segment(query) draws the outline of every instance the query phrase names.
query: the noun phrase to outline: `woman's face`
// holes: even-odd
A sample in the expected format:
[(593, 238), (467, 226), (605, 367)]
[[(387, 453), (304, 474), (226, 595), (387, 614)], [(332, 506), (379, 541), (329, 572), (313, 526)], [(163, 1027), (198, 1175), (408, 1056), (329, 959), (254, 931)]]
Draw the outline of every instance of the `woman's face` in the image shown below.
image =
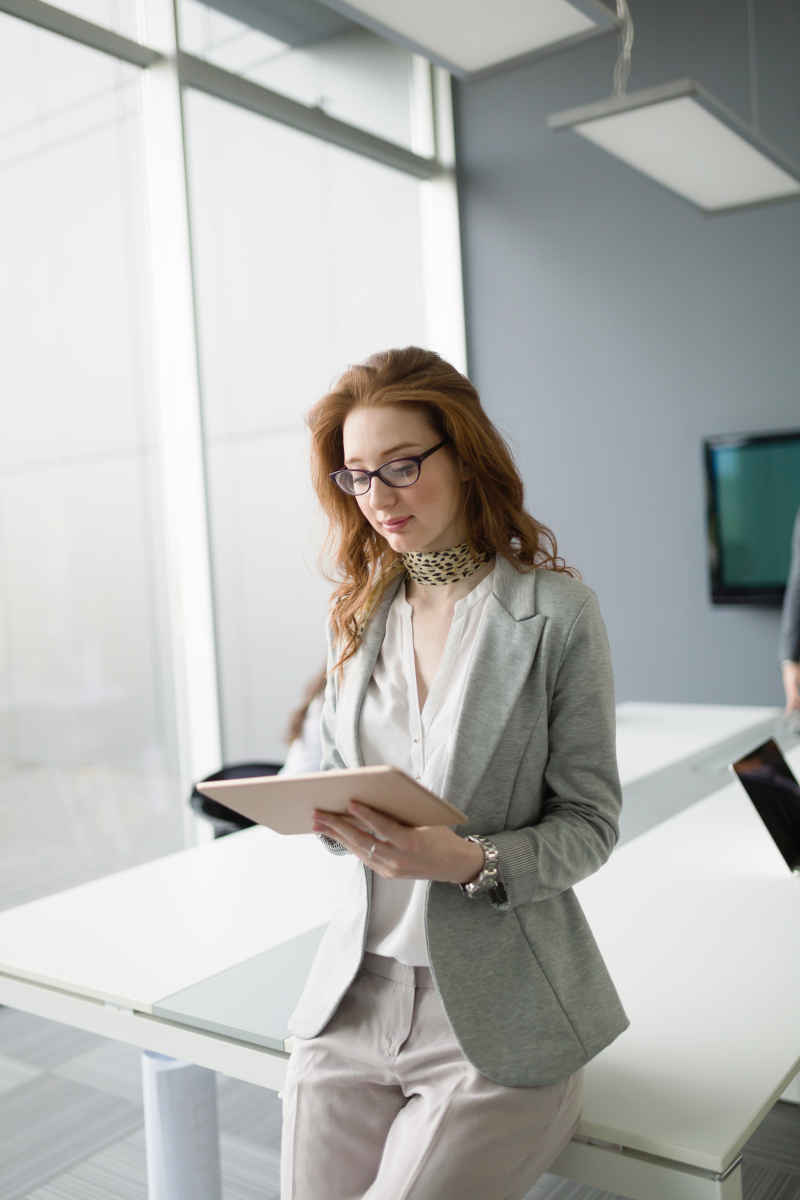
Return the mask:
[[(444, 550), (464, 542), (462, 479), (468, 477), (462, 462), (449, 444), (438, 450), (421, 464), (420, 476), (414, 484), (401, 488), (389, 487), (377, 476), (372, 478), (369, 493), (353, 498), (374, 529), (398, 552)], [(393, 459), (422, 454), (443, 440), (420, 411), (399, 404), (384, 407), (355, 409), (348, 415), (343, 426), (344, 466), (372, 471)]]

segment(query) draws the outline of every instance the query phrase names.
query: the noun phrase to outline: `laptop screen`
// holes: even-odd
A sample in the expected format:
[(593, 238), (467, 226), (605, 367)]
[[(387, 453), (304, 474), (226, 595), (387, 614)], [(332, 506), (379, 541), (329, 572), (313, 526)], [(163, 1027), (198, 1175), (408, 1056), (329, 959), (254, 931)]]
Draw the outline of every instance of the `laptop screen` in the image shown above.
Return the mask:
[(775, 741), (770, 739), (733, 764), (733, 768), (790, 869), (800, 872), (800, 787)]

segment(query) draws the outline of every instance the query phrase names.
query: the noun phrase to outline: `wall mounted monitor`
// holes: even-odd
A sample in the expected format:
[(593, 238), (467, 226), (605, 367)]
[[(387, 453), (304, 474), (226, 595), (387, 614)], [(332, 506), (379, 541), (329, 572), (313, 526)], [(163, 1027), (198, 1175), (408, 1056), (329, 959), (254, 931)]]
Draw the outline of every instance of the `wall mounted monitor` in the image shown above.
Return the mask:
[(704, 443), (707, 493), (708, 543), (712, 601), (716, 604), (781, 604), (789, 571), (793, 526), (800, 504), (800, 429), (780, 432), (725, 435), (706, 439)]

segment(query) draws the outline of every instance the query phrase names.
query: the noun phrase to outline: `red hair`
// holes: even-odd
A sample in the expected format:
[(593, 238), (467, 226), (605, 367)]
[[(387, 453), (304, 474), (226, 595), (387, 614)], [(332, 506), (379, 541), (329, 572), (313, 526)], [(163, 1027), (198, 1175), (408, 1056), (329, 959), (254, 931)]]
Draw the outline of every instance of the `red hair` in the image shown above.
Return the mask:
[(313, 484), (329, 523), (324, 556), (329, 563), (328, 577), (338, 583), (332, 595), (331, 617), (342, 666), (359, 648), (364, 617), (380, 601), (399, 557), (368, 521), (353, 498), (343, 493), (328, 476), (344, 465), (343, 428), (347, 415), (356, 408), (410, 405), (423, 414), (440, 439), (448, 438), (469, 471), (463, 498), (466, 541), (472, 555), (490, 551), (505, 557), (517, 570), (528, 571), (536, 567), (576, 575), (558, 556), (554, 533), (525, 511), (522, 481), (505, 440), (487, 416), (472, 383), (436, 353), (413, 346), (374, 353), (362, 363), (349, 367), (331, 390), (306, 415), (311, 434), (311, 463)]

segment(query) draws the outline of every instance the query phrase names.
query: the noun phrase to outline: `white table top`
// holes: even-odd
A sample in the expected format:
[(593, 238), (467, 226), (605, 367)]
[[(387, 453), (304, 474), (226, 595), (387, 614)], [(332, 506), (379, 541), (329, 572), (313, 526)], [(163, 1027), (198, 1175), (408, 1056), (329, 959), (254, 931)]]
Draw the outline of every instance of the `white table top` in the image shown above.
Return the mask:
[(639, 778), (652, 773), (762, 722), (779, 715), (780, 709), (750, 706), (626, 702), (617, 705), (617, 755), (621, 781), (623, 786)]
[(155, 1002), (328, 922), (340, 903), (353, 872), (353, 860), (326, 853), (312, 835), (285, 838), (259, 825), (206, 845), (181, 852), (0, 913), (0, 971), (151, 1014)]
[[(576, 889), (632, 1023), (630, 1029), (588, 1066), (581, 1132), (597, 1138), (717, 1171), (725, 1169), (800, 1065), (800, 879), (791, 875), (740, 783), (734, 782), (619, 849), (604, 868)], [(787, 755), (795, 774), (800, 774), (799, 747)]]

